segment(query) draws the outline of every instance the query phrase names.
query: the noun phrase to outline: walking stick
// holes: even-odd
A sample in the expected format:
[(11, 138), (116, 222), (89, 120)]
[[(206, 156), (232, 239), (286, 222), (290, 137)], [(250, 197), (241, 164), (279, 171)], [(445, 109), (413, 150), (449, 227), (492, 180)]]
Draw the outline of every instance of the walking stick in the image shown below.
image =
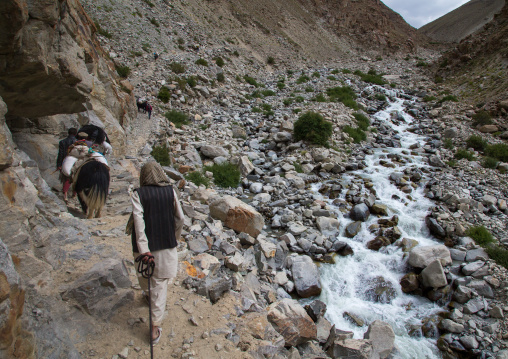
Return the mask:
[(137, 270), (142, 276), (144, 278), (148, 279), (148, 286), (149, 308), (149, 331), (151, 359), (153, 359), (153, 352), (152, 329), (152, 317), (151, 300), (150, 279), (153, 274), (155, 266), (154, 261), (153, 263), (154, 255), (143, 254), (138, 256), (135, 260), (138, 264)]

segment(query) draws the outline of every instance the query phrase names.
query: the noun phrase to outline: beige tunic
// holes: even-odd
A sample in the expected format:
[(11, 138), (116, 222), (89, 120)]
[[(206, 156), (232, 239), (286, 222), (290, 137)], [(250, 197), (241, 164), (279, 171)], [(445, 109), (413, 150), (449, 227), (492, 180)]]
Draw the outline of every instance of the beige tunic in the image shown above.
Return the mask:
[[(155, 262), (154, 277), (159, 278), (172, 278), (176, 276), (178, 259), (176, 246), (175, 248), (156, 251), (151, 251)], [(140, 253), (150, 252), (148, 244), (148, 240), (145, 233), (145, 223), (143, 217), (143, 208), (137, 191), (134, 191), (131, 198), (132, 201), (134, 225), (137, 245)], [(174, 193), (174, 203), (175, 225), (175, 236), (177, 240), (180, 238), (184, 222), (184, 215), (175, 190)]]

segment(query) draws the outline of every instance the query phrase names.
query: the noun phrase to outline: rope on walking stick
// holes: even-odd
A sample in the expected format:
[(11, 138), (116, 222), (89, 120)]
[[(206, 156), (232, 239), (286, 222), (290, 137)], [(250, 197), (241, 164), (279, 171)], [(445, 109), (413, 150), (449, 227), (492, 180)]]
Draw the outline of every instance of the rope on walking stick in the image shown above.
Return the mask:
[(150, 279), (152, 276), (154, 271), (155, 265), (154, 260), (153, 262), (154, 257), (153, 255), (143, 254), (138, 256), (134, 261), (138, 263), (137, 268), (138, 273), (142, 274), (142, 277), (148, 279), (149, 313), (149, 331), (151, 359), (153, 359), (153, 352), (152, 329), (152, 315), (151, 300)]

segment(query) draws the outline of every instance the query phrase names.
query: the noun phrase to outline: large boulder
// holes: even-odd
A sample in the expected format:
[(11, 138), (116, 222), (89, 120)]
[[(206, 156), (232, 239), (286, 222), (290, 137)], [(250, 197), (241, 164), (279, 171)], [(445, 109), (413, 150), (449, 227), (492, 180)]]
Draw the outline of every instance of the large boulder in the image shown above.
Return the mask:
[(364, 335), (364, 339), (368, 339), (371, 341), (373, 349), (373, 355), (372, 359), (376, 358), (385, 359), (390, 355), (394, 348), (395, 335), (393, 330), (391, 326), (387, 323), (383, 322), (379, 320), (376, 320), (370, 324), (368, 330)]
[(322, 234), (327, 235), (332, 235), (339, 232), (340, 226), (340, 221), (334, 218), (320, 216), (316, 218), (316, 223), (318, 228), (321, 232)]
[(238, 232), (245, 232), (253, 237), (257, 237), (263, 228), (264, 224), (264, 217), (251, 206), (232, 196), (227, 195), (222, 197), (215, 197), (210, 204), (210, 214), (212, 218), (221, 220), (224, 224), (226, 226)]
[(336, 339), (330, 346), (327, 351), (328, 355), (333, 358), (344, 358), (367, 359), (372, 359), (373, 349), (371, 342), (368, 340), (344, 339), (346, 340)]
[(247, 156), (239, 156), (232, 159), (231, 162), (232, 163), (236, 165), (240, 171), (242, 175), (242, 176), (246, 176), (252, 172), (255, 168), (251, 161), (250, 160)]
[(219, 146), (205, 145), (200, 148), (201, 153), (206, 157), (210, 158), (223, 157), (229, 157), (229, 154), (227, 150)]
[(301, 305), (296, 300), (290, 299), (283, 299), (280, 301), (276, 302), (268, 307), (268, 319), (276, 331), (284, 337), (286, 347), (287, 346), (296, 346), (317, 338), (317, 330), (316, 325)]
[(370, 214), (370, 212), (366, 204), (362, 203), (355, 205), (350, 212), (350, 217), (355, 221), (360, 221), (364, 222), (365, 221), (369, 218)]
[(452, 264), (452, 261), (449, 249), (443, 245), (436, 245), (434, 246), (422, 246), (414, 248), (410, 253), (408, 263), (412, 266), (418, 268), (423, 268), (427, 267), (430, 263), (439, 258), (442, 266), (447, 266)]
[(62, 293), (62, 299), (67, 300), (75, 300), (77, 304), (88, 313), (104, 319), (109, 318), (115, 314), (117, 310), (134, 299), (134, 293), (130, 288), (132, 283), (129, 278), (129, 274), (123, 262), (117, 259), (109, 258), (94, 265), (90, 270), (67, 287)]
[(322, 289), (320, 279), (319, 272), (317, 267), (309, 256), (304, 255), (300, 256), (296, 256), (292, 258), (292, 273), (297, 293), (303, 298), (319, 295)]
[(421, 273), (423, 285), (428, 288), (432, 288), (436, 289), (444, 286), (448, 284), (443, 268), (439, 259), (436, 259), (427, 266)]

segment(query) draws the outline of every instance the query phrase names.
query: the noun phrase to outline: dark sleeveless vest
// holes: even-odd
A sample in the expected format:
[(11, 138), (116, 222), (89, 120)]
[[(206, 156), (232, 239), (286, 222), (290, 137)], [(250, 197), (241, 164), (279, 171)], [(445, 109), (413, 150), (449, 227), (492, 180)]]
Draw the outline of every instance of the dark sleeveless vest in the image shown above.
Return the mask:
[[(144, 211), (143, 216), (145, 224), (145, 233), (148, 239), (148, 245), (151, 252), (159, 250), (173, 248), (177, 246), (175, 231), (174, 208), (174, 194), (172, 186), (162, 186), (164, 187), (154, 186), (144, 186), (136, 190), (140, 198), (140, 201)], [(133, 251), (139, 253), (136, 241), (135, 227), (131, 235)]]

